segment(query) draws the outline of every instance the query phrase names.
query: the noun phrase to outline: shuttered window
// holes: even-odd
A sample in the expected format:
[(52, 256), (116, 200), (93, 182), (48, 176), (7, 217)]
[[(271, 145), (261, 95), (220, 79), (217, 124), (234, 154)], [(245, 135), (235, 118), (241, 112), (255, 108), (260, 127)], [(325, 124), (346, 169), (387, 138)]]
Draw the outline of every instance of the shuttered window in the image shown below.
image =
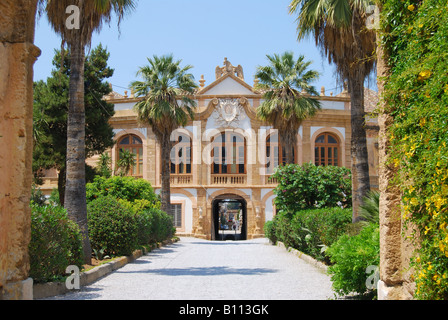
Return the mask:
[(170, 215), (172, 216), (173, 220), (174, 227), (179, 228), (183, 227), (182, 226), (182, 204), (172, 204), (171, 206)]

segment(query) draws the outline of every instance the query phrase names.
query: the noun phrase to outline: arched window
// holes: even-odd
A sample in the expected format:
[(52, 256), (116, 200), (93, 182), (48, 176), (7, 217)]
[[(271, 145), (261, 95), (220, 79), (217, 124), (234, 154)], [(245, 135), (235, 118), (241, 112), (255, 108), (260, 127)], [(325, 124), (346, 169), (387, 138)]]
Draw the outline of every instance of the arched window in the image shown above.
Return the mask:
[(213, 161), (212, 168), (212, 174), (246, 174), (246, 168), (245, 139), (241, 135), (231, 132), (226, 132), (214, 138), (212, 144), (212, 157)]
[(118, 145), (118, 155), (117, 159), (121, 160), (121, 153), (125, 150), (129, 151), (130, 153), (134, 154), (135, 158), (134, 157), (135, 162), (134, 166), (130, 170), (130, 171), (126, 174), (130, 176), (141, 177), (143, 176), (143, 144), (142, 139), (135, 135), (126, 135), (119, 140)]
[(329, 133), (324, 133), (319, 135), (315, 141), (315, 164), (318, 165), (325, 166), (329, 165), (334, 166), (340, 166), (341, 152), (339, 140), (336, 136)]
[(188, 135), (180, 133), (174, 133), (174, 141), (172, 142), (171, 157), (171, 174), (192, 174), (192, 160), (191, 156), (192, 152), (192, 145), (190, 137)]
[[(281, 164), (286, 166), (286, 150), (282, 146), (279, 140), (278, 133), (274, 133), (269, 135), (266, 141), (266, 155), (267, 159), (266, 164), (266, 170), (268, 174), (272, 174), (277, 167)], [(297, 163), (297, 156), (296, 147), (294, 147), (292, 152), (293, 152), (294, 163)]]

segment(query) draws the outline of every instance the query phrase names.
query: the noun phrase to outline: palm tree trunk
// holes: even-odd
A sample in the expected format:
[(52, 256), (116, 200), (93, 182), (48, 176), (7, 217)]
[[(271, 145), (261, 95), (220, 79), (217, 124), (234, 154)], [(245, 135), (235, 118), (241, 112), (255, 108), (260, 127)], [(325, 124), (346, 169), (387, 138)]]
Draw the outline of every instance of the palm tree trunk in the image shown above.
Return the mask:
[(70, 78), (69, 92), (70, 98), (68, 115), (67, 136), (67, 158), (65, 199), (64, 204), (71, 219), (77, 223), (81, 230), (83, 238), (83, 250), (86, 264), (91, 262), (91, 249), (88, 232), (87, 217), (86, 192), (85, 163), (85, 115), (84, 92), (84, 71), (85, 57), (84, 48), (80, 38), (75, 37), (71, 42), (71, 55)]
[(162, 188), (161, 191), (161, 209), (169, 214), (171, 209), (170, 200), (170, 156), (171, 150), (170, 145), (171, 147), (170, 135), (164, 135), (161, 141), (161, 161), (162, 165), (161, 170)]
[(66, 176), (66, 170), (65, 166), (60, 169), (58, 177), (58, 185), (59, 201), (61, 206), (66, 207), (64, 206), (65, 196)]
[(351, 100), (351, 119), (352, 135), (351, 144), (352, 166), (352, 186), (353, 222), (358, 221), (359, 213), (359, 207), (363, 202), (363, 200), (370, 190), (370, 180), (368, 158), (367, 140), (366, 136), (365, 123), (364, 96), (364, 76), (358, 75), (348, 80), (349, 89)]
[[(296, 136), (295, 137), (296, 132), (291, 130), (286, 130), (283, 134), (279, 132), (282, 147), (285, 151), (286, 164), (294, 164), (295, 162), (293, 150), (294, 146), (295, 145), (297, 141)], [(282, 163), (282, 156), (283, 155), (279, 154), (279, 162)]]

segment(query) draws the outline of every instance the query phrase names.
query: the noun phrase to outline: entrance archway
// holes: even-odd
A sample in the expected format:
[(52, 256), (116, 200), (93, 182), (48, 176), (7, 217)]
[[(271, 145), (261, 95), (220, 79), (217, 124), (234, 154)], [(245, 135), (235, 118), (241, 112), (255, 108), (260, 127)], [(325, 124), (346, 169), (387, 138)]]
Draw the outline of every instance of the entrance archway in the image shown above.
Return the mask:
[(215, 198), (212, 203), (212, 228), (211, 232), (213, 241), (224, 241), (228, 240), (239, 241), (247, 239), (247, 203), (245, 199), (235, 194), (224, 194)]

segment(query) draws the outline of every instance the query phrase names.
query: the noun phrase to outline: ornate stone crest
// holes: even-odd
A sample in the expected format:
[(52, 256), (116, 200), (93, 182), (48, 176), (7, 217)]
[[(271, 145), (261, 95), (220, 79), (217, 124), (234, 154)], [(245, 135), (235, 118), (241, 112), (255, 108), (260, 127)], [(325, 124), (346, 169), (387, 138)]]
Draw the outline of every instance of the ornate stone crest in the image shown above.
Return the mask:
[(224, 127), (230, 127), (228, 126), (237, 127), (240, 121), (244, 120), (247, 117), (242, 104), (245, 103), (244, 98), (239, 99), (214, 99), (213, 102), (215, 106), (214, 118), (218, 124)]
[(238, 67), (233, 66), (225, 57), (224, 62), (224, 67), (217, 66), (216, 69), (216, 79), (218, 79), (224, 75), (229, 73), (235, 75), (242, 80), (244, 80), (244, 76), (243, 69), (241, 65), (236, 66)]

